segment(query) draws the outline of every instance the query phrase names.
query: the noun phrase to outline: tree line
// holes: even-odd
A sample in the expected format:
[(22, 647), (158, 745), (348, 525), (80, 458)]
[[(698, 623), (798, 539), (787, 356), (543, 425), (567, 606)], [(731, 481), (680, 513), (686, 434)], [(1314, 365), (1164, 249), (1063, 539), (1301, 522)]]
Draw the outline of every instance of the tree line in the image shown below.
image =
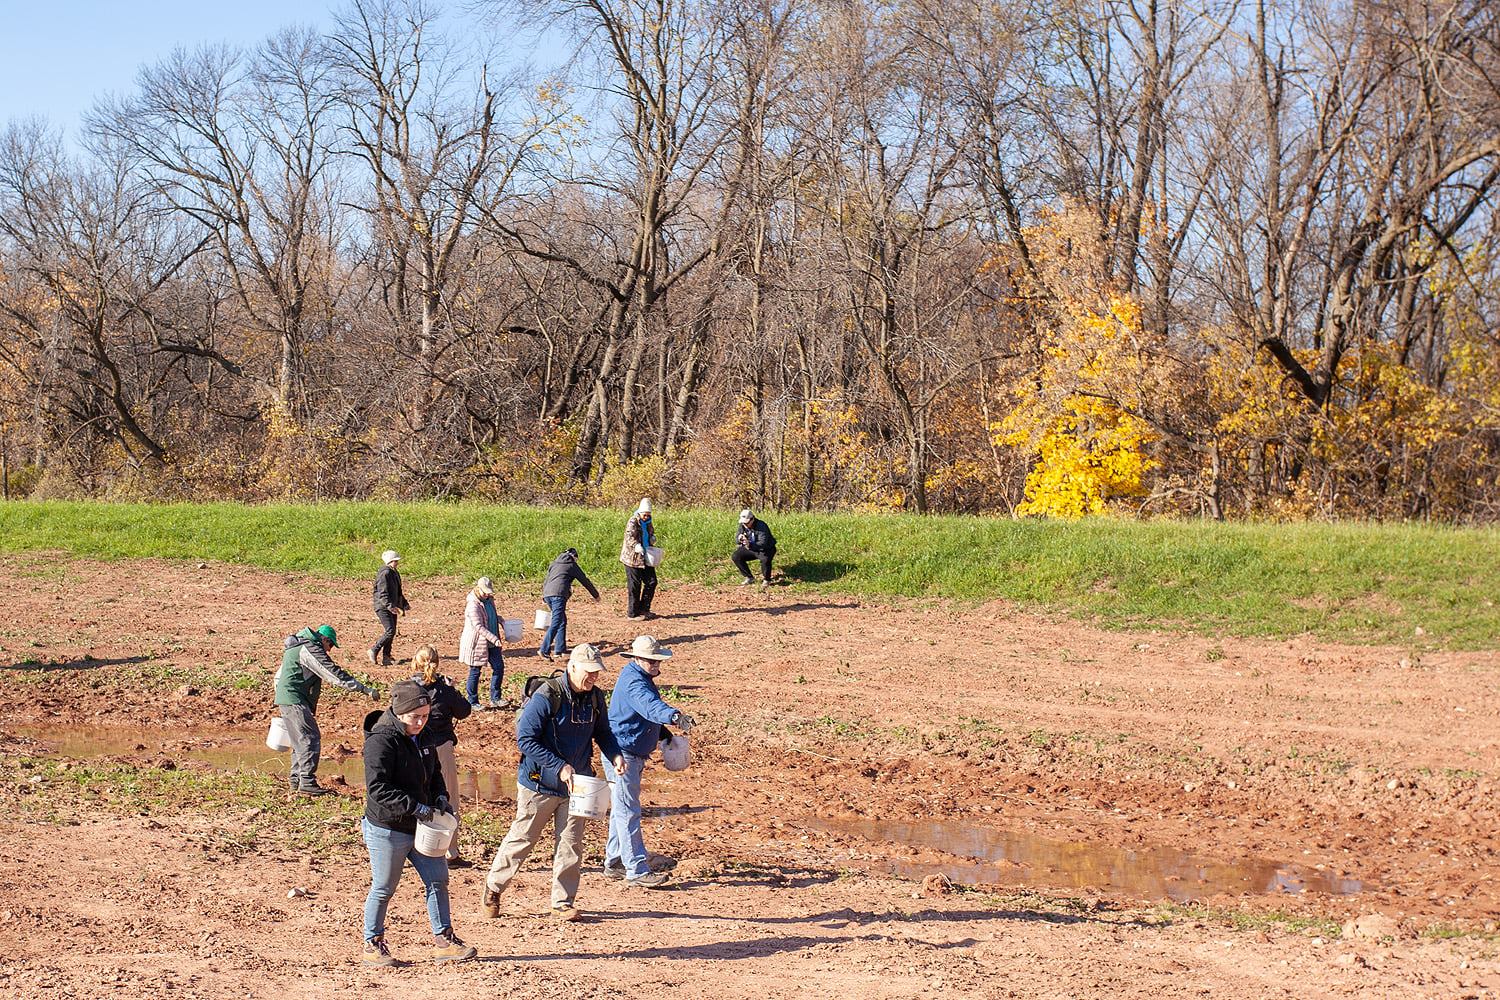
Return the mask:
[[(1222, 517), (1359, 517), (1494, 521), (1500, 504), (1500, 6), (1483, 0), (1067, 0), (1041, 5), (1004, 0), (547, 0), (440, 8), (419, 0), (353, 0), (324, 32), (289, 27), (255, 46), (185, 49), (141, 70), (131, 90), (97, 101), (70, 141), (50, 122), (12, 121), (0, 137), (0, 475), (5, 494), (178, 497), (475, 497), (523, 502), (617, 502), (646, 493), (701, 504), (1083, 516), (1108, 510)], [(526, 58), (536, 39), (570, 54), (564, 71), (538, 76)]]

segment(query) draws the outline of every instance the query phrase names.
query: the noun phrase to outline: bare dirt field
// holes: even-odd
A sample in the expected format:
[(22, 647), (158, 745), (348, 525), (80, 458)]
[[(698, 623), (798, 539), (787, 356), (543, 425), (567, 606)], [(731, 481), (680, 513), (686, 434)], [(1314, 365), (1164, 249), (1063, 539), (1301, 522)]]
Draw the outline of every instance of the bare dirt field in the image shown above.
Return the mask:
[[(536, 856), (508, 891), (499, 921), (479, 916), (480, 869), (452, 872), (454, 924), (482, 961), (433, 968), (417, 879), (409, 871), (391, 911), (391, 947), (409, 965), (381, 973), (358, 967), (360, 914), (369, 874), (358, 838), (360, 721), (372, 703), (354, 696), (324, 696), (324, 774), (340, 801), (283, 801), (283, 756), (261, 746), (282, 634), (326, 619), (340, 629), (343, 662), (360, 671), (375, 630), (366, 586), (215, 564), (104, 563), (40, 554), (0, 559), (0, 765), (0, 992), (7, 996), (222, 997), (356, 993), (414, 998), (502, 993), (530, 997), (1113, 997), (1500, 996), (1500, 802), (1500, 654), (1361, 647), (1104, 631), (999, 605), (864, 601), (798, 592), (663, 586), (649, 625), (626, 622), (618, 584), (597, 605), (576, 594), (569, 638), (619, 648), (644, 629), (677, 651), (660, 680), (700, 722), (689, 771), (647, 770), (647, 844), (681, 859), (672, 887), (648, 893), (600, 876), (603, 824), (590, 828), (580, 923), (557, 926), (546, 917), (548, 859)], [(489, 711), (459, 725), (467, 855), (486, 863), (514, 808), (513, 714)], [(455, 653), (465, 582), (407, 580), (414, 612), (401, 623), (398, 656), (426, 640)], [(507, 686), (547, 670), (531, 629), (508, 655)], [(202, 792), (200, 802), (153, 805), (154, 775)], [(535, 593), (499, 594), (502, 613), (530, 621)], [(108, 769), (116, 785), (83, 780), (85, 769)], [(370, 670), (384, 685), (408, 673), (399, 667)]]

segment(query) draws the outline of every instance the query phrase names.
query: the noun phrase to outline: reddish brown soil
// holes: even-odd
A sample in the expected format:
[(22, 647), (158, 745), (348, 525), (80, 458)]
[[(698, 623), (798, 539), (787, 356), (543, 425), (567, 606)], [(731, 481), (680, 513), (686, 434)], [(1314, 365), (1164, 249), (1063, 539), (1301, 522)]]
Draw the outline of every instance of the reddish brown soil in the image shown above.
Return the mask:
[[(994, 605), (968, 609), (935, 602), (876, 603), (782, 591), (664, 587), (648, 629), (677, 651), (661, 681), (682, 686), (701, 722), (689, 772), (647, 771), (648, 843), (682, 859), (673, 890), (647, 894), (586, 874), (579, 902), (593, 919), (558, 927), (540, 917), (548, 874), (535, 860), (513, 886), (501, 921), (478, 918), (478, 872), (454, 871), (455, 924), (486, 960), (463, 967), (367, 973), (355, 961), (367, 868), (359, 850), (316, 860), (273, 849), (233, 857), (191, 846), (237, 817), (165, 819), (96, 814), (62, 827), (0, 819), (0, 992), (57, 996), (318, 995), (356, 989), (414, 998), (496, 988), (529, 996), (1129, 996), (1500, 995), (1493, 921), (1500, 910), (1500, 806), (1493, 795), (1500, 738), (1500, 656), (1457, 654), (1104, 631)], [(32, 555), (0, 560), (0, 680), (8, 691), (0, 729), (5, 768), (87, 726), (155, 727), (184, 747), (262, 737), (270, 690), (149, 682), (142, 666), (270, 676), (282, 633), (324, 619), (337, 625), (354, 668), (375, 634), (365, 586), (216, 565), (91, 562)], [(1201, 916), (1163, 920), (1162, 895), (1192, 895), (1185, 883), (1123, 871), (1132, 857), (1191, 850), (1208, 870), (1230, 877), (1279, 869), (1294, 878), (1359, 880), (1360, 894), (1210, 895)], [(946, 836), (1020, 834), (1050, 846), (1025, 863), (974, 864), (950, 853), (881, 840), (871, 821), (939, 821)], [(451, 655), (462, 619), (462, 582), (407, 581), (415, 612), (402, 622), (398, 655), (429, 639)], [(486, 713), (460, 726), (462, 766), (504, 775), (516, 764), (510, 713)], [(617, 588), (598, 606), (579, 594), (570, 609), (572, 639), (623, 645), (639, 628), (624, 620)], [(359, 746), (358, 724), (370, 702), (339, 696), (322, 708), (327, 773)], [(427, 940), (414, 876), (393, 904), (391, 937), (399, 957), (421, 959)], [(1343, 920), (1371, 912), (1393, 918), (1394, 940), (1299, 932), (1282, 917)], [(937, 871), (1042, 891), (924, 891), (916, 878)], [(531, 630), (509, 657), (509, 676), (545, 672)], [(500, 595), (503, 611), (529, 620), (535, 595)], [(470, 805), (505, 816), (511, 801)], [(1, 779), (0, 806), (21, 792)], [(307, 886), (309, 898), (287, 900), (290, 885)], [(602, 827), (590, 831), (590, 852), (602, 849)], [(153, 746), (126, 759), (159, 759)], [(373, 670), (385, 682), (405, 670)]]

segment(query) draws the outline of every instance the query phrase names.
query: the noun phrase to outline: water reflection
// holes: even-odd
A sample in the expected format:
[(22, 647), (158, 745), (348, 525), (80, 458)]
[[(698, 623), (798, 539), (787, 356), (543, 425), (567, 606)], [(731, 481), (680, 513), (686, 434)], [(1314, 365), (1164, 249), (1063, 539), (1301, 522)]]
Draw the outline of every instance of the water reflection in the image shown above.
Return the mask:
[(926, 848), (974, 860), (930, 863), (888, 859), (873, 862), (878, 868), (903, 877), (920, 878), (937, 872), (957, 883), (1107, 889), (1143, 898), (1188, 901), (1218, 895), (1327, 893), (1341, 896), (1363, 891), (1362, 882), (1298, 866), (1257, 859), (1224, 862), (1168, 847), (1131, 849), (1078, 841), (1060, 841), (1017, 831), (998, 830), (945, 820), (808, 819), (809, 827), (833, 833)]

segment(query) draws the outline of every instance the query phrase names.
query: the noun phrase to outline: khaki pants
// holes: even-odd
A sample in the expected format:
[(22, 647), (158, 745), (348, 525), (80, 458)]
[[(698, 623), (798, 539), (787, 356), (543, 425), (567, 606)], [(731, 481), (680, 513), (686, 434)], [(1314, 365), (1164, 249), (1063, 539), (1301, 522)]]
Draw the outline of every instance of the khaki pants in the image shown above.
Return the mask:
[(534, 848), (550, 819), (554, 827), (554, 850), (552, 904), (554, 908), (573, 904), (579, 885), (586, 818), (569, 816), (569, 798), (541, 794), (517, 785), (517, 817), (498, 849), (486, 881), (486, 888), (501, 893)]
[[(456, 766), (455, 743), (445, 742), (434, 748), (440, 763), (441, 772), (453, 815), (457, 818), (461, 818), (461, 798), (459, 790), (459, 778)], [(460, 859), (458, 833), (455, 829), (446, 858), (451, 861)]]

